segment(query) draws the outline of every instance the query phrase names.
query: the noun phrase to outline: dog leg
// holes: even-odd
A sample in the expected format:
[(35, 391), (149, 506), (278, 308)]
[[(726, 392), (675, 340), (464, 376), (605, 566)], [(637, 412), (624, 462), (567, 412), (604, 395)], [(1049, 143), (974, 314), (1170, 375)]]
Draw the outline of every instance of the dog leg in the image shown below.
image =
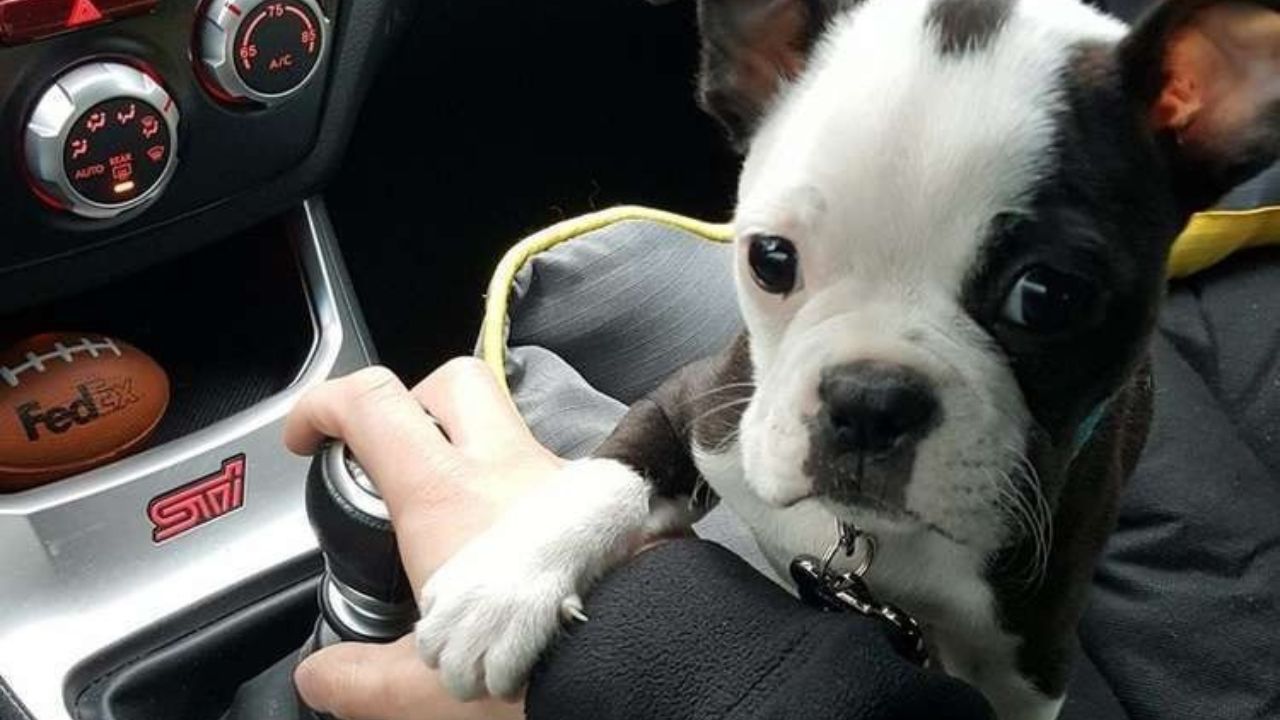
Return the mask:
[(1048, 697), (1035, 688), (1031, 682), (1011, 668), (999, 670), (989, 669), (984, 677), (974, 684), (990, 702), (999, 720), (1056, 720), (1066, 696), (1054, 698)]
[(527, 675), (566, 617), (583, 619), (581, 595), (597, 577), (627, 556), (645, 535), (676, 521), (663, 503), (652, 504), (651, 484), (616, 460), (591, 459), (569, 463), (558, 475), (509, 510), (493, 527), (473, 540), (429, 579), (421, 594), (421, 618), (416, 629), (419, 650), (428, 666), (439, 668), (444, 686), (458, 699), (472, 699), (486, 694), (511, 698), (524, 686)]
[(742, 362), (729, 362), (743, 353), (746, 341), (740, 338), (724, 355), (691, 365), (632, 407), (592, 459), (570, 463), (553, 479), (511, 508), (493, 527), (469, 543), (425, 584), (420, 599), (421, 617), (417, 629), (418, 650), (429, 666), (439, 668), (445, 688), (462, 700), (488, 695), (512, 697), (524, 686), (529, 671), (552, 640), (564, 617), (583, 619), (581, 595), (608, 569), (625, 559), (645, 538), (689, 527), (703, 508), (689, 502), (699, 477), (690, 452), (696, 421), (708, 405), (726, 402), (724, 387), (741, 394), (743, 383), (729, 383), (724, 367), (743, 368)]
[(980, 689), (992, 704), (997, 716), (1001, 720), (1057, 720), (1066, 696), (1051, 698), (1042, 694), (1020, 676), (1013, 674), (1002, 682)]
[[(992, 706), (999, 720), (1056, 720), (1064, 700), (1064, 696), (1050, 697), (1037, 688), (1037, 684), (1018, 669), (1017, 648), (1025, 641), (1004, 632), (984, 621), (972, 635), (963, 636), (936, 628), (932, 636), (935, 658), (947, 673), (970, 684), (980, 691)], [(951, 621), (950, 626), (954, 628), (957, 623)]]

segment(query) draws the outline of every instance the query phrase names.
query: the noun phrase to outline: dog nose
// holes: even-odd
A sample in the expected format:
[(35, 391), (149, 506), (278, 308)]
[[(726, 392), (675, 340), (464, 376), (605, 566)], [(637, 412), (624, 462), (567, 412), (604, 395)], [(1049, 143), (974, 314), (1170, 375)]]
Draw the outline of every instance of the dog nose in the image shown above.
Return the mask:
[(876, 361), (860, 361), (826, 369), (822, 375), (819, 390), (836, 447), (839, 451), (874, 456), (885, 456), (923, 437), (937, 421), (940, 409), (932, 384), (921, 373), (904, 366)]

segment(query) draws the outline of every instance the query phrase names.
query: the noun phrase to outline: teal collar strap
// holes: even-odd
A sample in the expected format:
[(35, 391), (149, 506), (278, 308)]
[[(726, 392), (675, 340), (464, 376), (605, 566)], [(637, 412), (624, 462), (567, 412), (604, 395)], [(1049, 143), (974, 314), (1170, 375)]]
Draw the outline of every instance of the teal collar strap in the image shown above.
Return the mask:
[(1077, 428), (1073, 442), (1072, 461), (1076, 458), (1092, 438), (1106, 416), (1109, 409), (1111, 400), (1107, 398), (1097, 405)]

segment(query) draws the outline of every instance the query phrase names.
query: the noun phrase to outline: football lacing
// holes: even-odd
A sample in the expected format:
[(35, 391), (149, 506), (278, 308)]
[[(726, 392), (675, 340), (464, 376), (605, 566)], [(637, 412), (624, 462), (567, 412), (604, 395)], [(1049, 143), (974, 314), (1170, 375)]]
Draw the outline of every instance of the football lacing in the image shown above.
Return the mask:
[(94, 358), (98, 358), (103, 351), (113, 352), (117, 357), (122, 356), (122, 352), (111, 338), (101, 338), (98, 342), (82, 337), (79, 343), (69, 347), (61, 342), (55, 342), (53, 351), (42, 355), (32, 352), (25, 353), (27, 361), (12, 368), (0, 366), (0, 377), (11, 387), (17, 387), (19, 383), (19, 376), (30, 369), (40, 373), (46, 372), (45, 361), (60, 359), (67, 363), (73, 362), (76, 353), (84, 353)]

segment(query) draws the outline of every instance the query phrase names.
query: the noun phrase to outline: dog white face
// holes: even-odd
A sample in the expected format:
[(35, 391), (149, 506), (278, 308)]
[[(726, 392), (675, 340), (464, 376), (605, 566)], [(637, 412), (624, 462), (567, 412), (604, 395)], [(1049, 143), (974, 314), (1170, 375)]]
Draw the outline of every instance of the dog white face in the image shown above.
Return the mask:
[[(737, 206), (737, 283), (752, 346), (757, 388), (741, 429), (746, 481), (761, 499), (783, 507), (814, 495), (865, 526), (869, 518), (925, 525), (981, 552), (996, 550), (1018, 523), (1044, 523), (1047, 506), (1024, 465), (1031, 413), (1001, 345), (969, 314), (969, 282), (989, 260), (993, 223), (1029, 216), (1038, 187), (1055, 172), (1058, 122), (1065, 105), (1064, 69), (1081, 42), (1115, 43), (1125, 27), (1071, 0), (1025, 0), (1005, 8), (1008, 14), (980, 51), (944, 53), (933, 0), (871, 0), (834, 20), (795, 86), (785, 89), (749, 145)], [(1015, 282), (1002, 309), (1016, 317), (1026, 284)]]

